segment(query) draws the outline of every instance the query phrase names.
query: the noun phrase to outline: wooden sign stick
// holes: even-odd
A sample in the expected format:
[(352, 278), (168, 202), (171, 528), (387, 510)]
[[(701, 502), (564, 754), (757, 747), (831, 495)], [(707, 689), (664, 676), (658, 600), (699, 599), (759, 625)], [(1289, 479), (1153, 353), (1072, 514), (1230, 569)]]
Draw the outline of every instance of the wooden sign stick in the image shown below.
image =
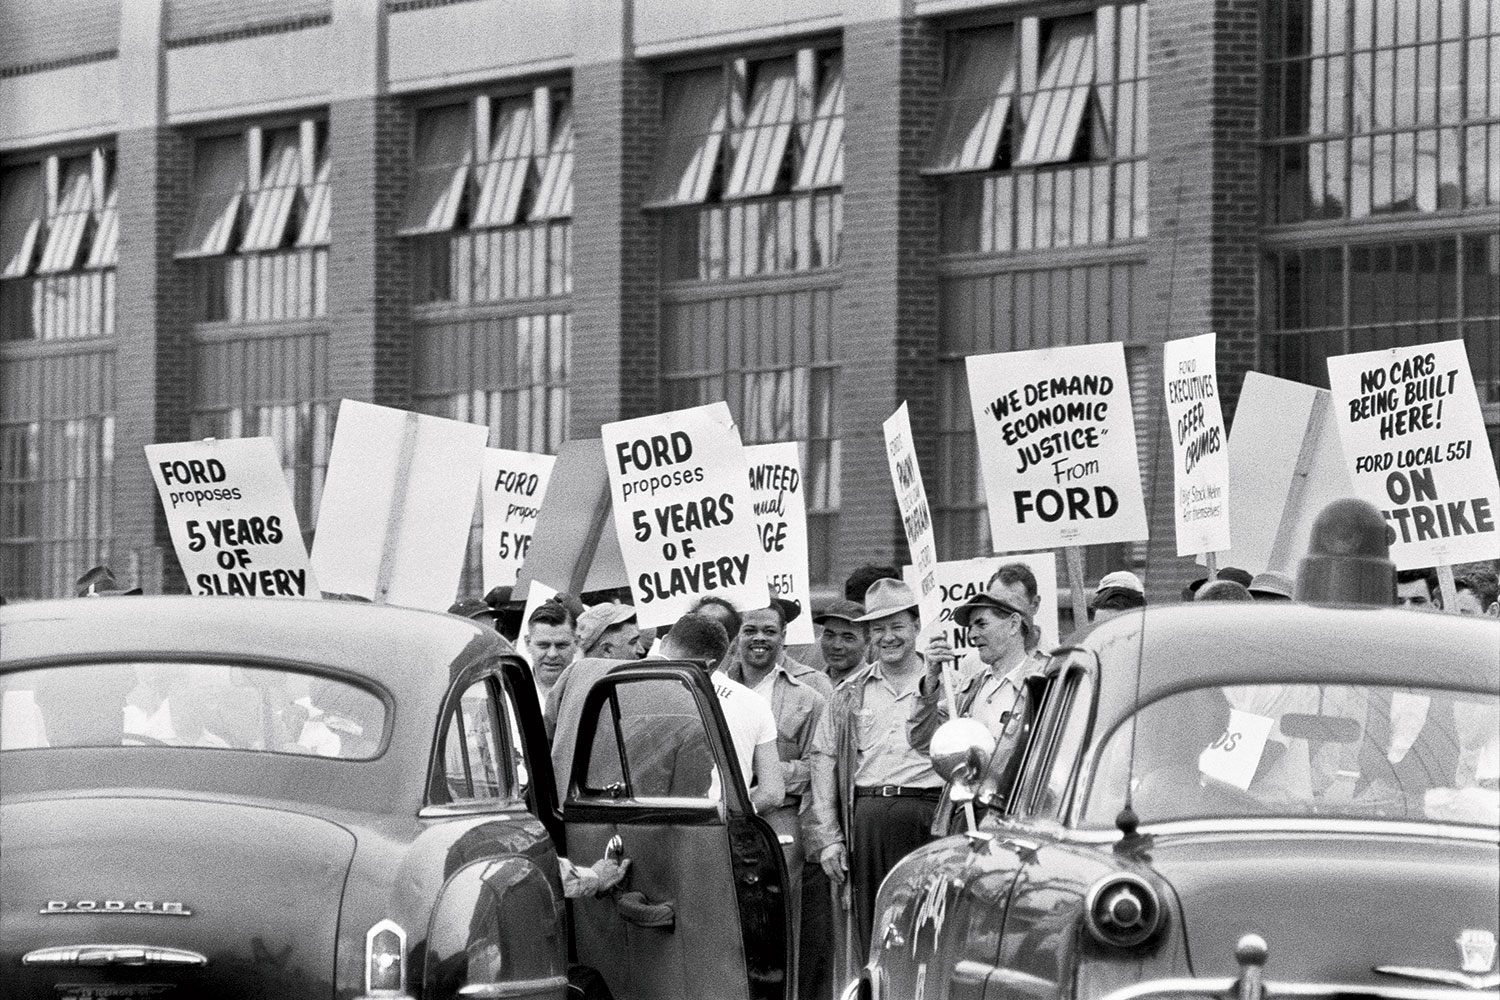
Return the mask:
[(1081, 628), (1088, 623), (1087, 601), (1083, 576), (1083, 558), (1081, 546), (1071, 545), (1064, 547), (1072, 597), (1073, 619), (1073, 629)]
[(1458, 614), (1457, 593), (1454, 573), (1451, 564), (1444, 562), (1439, 562), (1437, 566), (1437, 573), (1441, 595), (1442, 609), (1445, 613)]

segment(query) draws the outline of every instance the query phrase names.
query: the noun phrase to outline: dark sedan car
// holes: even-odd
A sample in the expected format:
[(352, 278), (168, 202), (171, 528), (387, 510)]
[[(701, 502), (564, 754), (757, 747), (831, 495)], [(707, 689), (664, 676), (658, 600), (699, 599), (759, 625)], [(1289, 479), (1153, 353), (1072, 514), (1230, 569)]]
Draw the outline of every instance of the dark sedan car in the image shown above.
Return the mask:
[(1147, 610), (1104, 622), (1053, 654), (1045, 669), (1028, 681), (1034, 713), (1015, 768), (992, 765), (977, 798), (991, 807), (976, 832), (941, 839), (903, 859), (879, 891), (869, 963), (848, 995), (909, 1000), (1220, 995), (1242, 976), (1235, 955), (1249, 963), (1244, 983), (1259, 982), (1261, 962), (1270, 992), (1314, 996), (1496, 996), (1496, 934), (1500, 927), (1500, 713), (1500, 621), (1386, 610), (1285, 605), (1195, 605)]
[[(0, 994), (6, 997), (564, 997), (570, 972), (603, 980), (618, 998), (782, 997), (786, 954), (782, 861), (775, 835), (751, 810), (716, 700), (701, 666), (660, 661), (632, 664), (598, 682), (586, 698), (566, 801), (559, 805), (531, 673), (497, 634), (455, 617), (348, 603), (194, 598), (106, 598), (5, 607), (0, 615)], [(610, 853), (631, 860), (628, 880), (606, 895), (565, 900), (559, 854), (587, 866)]]

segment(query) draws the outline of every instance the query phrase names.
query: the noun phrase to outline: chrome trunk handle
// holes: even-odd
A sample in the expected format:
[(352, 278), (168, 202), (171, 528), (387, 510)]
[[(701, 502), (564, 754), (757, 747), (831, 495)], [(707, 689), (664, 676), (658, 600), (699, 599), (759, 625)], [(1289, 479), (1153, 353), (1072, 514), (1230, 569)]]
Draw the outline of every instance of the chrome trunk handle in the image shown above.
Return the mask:
[(203, 967), (209, 963), (205, 955), (185, 949), (129, 944), (83, 944), (36, 949), (23, 956), (21, 964), (33, 966), (131, 966)]

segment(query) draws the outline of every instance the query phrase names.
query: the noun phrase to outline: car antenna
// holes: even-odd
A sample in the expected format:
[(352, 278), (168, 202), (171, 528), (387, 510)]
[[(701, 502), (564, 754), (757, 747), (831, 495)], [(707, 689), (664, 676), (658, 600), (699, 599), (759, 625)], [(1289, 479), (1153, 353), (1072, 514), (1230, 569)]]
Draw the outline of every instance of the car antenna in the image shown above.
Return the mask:
[[(1130, 746), (1124, 804), (1114, 820), (1123, 837), (1114, 846), (1115, 853), (1136, 855), (1145, 858), (1152, 841), (1151, 836), (1138, 834), (1139, 818), (1133, 807), (1133, 793), (1141, 677), (1141, 667), (1144, 644), (1145, 618), (1143, 614), (1139, 632), (1131, 716)], [(1180, 240), (1183, 166), (1181, 161), (1178, 166), (1174, 206), (1173, 235), (1169, 260), (1168, 281), (1163, 329), (1170, 336), (1178, 244)], [(1165, 406), (1162, 406), (1162, 422), (1165, 426), (1165, 434), (1160, 434), (1152, 451), (1152, 485), (1157, 487), (1163, 443), (1170, 449), (1171, 429)], [(1148, 544), (1146, 574), (1150, 577), (1150, 549)]]

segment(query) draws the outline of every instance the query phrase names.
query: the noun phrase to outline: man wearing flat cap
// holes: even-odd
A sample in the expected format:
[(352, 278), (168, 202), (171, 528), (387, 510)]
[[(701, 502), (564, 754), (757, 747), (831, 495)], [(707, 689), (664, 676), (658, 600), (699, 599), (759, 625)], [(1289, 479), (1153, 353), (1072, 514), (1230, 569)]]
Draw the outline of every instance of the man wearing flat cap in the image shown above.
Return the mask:
[(918, 599), (910, 587), (900, 580), (882, 579), (869, 586), (860, 622), (867, 625), (876, 660), (838, 686), (815, 736), (813, 750), (814, 840), (824, 872), (836, 883), (852, 883), (851, 919), (856, 933), (855, 963), (862, 963), (868, 949), (876, 892), (885, 875), (905, 854), (927, 842), (943, 784), (926, 755), (913, 750), (906, 737), (906, 727), (924, 670), (916, 645), (919, 628)]

